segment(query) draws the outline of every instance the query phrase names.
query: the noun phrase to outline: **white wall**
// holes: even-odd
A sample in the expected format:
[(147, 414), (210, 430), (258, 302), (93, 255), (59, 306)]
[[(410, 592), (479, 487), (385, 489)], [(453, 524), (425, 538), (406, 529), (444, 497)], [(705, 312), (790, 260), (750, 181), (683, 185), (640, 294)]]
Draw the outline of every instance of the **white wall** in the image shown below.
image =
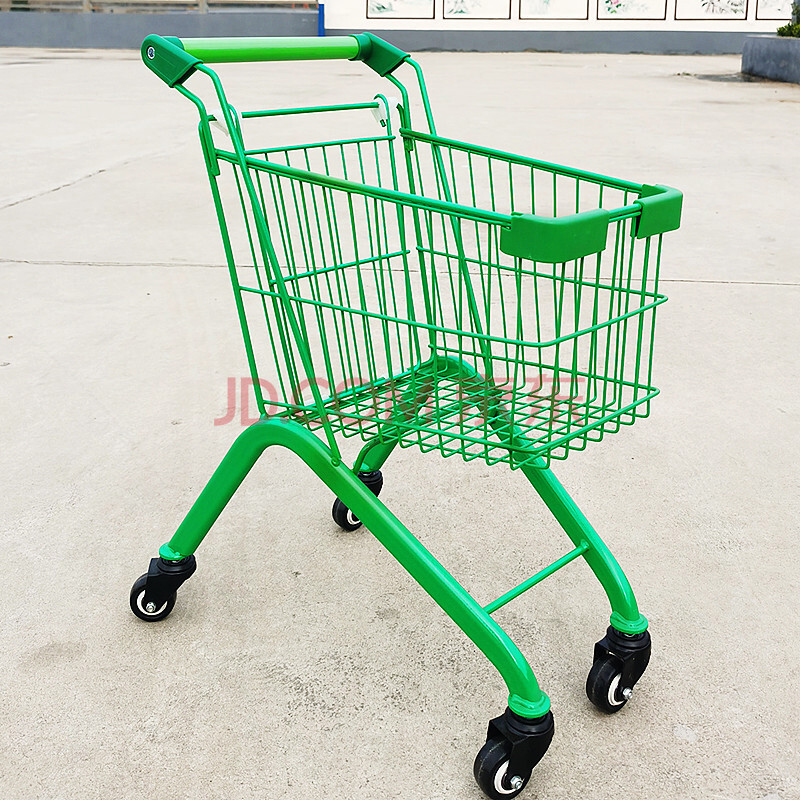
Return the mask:
[(705, 31), (739, 33), (772, 32), (791, 17), (791, 0), (329, 0), (325, 6), (326, 28), (339, 30), (523, 31), (552, 30), (565, 31)]

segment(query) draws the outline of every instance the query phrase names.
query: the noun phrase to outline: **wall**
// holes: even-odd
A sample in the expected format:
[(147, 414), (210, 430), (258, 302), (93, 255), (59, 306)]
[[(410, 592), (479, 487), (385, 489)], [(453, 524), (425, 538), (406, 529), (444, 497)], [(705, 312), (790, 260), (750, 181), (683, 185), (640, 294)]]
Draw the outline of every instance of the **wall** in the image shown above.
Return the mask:
[(13, 12), (0, 12), (0, 46), (29, 46), (71, 48), (139, 48), (144, 37), (149, 33), (178, 34), (186, 37), (253, 35), (304, 35), (313, 36), (317, 34), (317, 14), (315, 10), (265, 9), (260, 11), (199, 13), (193, 12), (155, 13)]
[(332, 0), (326, 7), (326, 20), (329, 33), (366, 29), (380, 33), (397, 45), (411, 50), (428, 48), (466, 50), (553, 50), (609, 52), (740, 52), (745, 34), (772, 32), (791, 16), (791, 0)]
[[(328, 34), (373, 30), (404, 49), (516, 51), (523, 50), (594, 52), (698, 53), (740, 53), (745, 35), (755, 33), (770, 33), (790, 18), (790, 0), (329, 0), (325, 11)], [(146, 34), (154, 32), (187, 36), (240, 35), (317, 35), (317, 11), (276, 8), (245, 12), (105, 13), (31, 12), (0, 12), (0, 46), (137, 48)]]

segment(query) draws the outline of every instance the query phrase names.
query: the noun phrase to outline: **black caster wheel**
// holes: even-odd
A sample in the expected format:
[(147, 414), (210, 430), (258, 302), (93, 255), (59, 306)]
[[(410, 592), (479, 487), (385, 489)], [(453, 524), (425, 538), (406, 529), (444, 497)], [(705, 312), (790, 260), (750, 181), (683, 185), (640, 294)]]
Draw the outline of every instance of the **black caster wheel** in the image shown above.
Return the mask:
[(600, 710), (610, 714), (621, 710), (631, 696), (631, 687), (622, 687), (622, 665), (613, 658), (606, 658), (596, 661), (593, 665), (588, 676), (586, 686), (587, 697)]
[(649, 662), (651, 651), (651, 638), (649, 632), (630, 635), (609, 627), (605, 637), (595, 645), (593, 665), (587, 678), (586, 693), (589, 700), (600, 710), (608, 714), (616, 713), (624, 707), (630, 698), (634, 687), (643, 674)]
[(130, 606), (132, 611), (139, 619), (149, 622), (156, 622), (162, 620), (168, 616), (174, 608), (177, 596), (177, 592), (172, 593), (164, 603), (159, 608), (152, 601), (148, 602), (144, 601), (148, 575), (144, 574), (137, 579), (134, 583), (130, 593)]
[(162, 620), (168, 616), (174, 608), (178, 589), (196, 571), (196, 558), (192, 555), (178, 560), (167, 560), (160, 557), (151, 559), (148, 572), (137, 579), (130, 592), (130, 606), (135, 616), (144, 621), (155, 622)]
[(360, 528), (363, 524), (347, 506), (337, 498), (333, 504), (332, 513), (333, 519), (339, 527), (346, 531), (354, 531)]
[[(342, 501), (337, 498), (333, 504), (332, 513), (333, 520), (345, 531), (354, 531), (360, 528), (363, 524), (358, 518)], [(375, 496), (379, 495), (383, 485), (382, 473), (379, 469), (374, 471), (358, 473), (358, 477)]]
[(533, 770), (547, 751), (554, 733), (553, 715), (549, 712), (542, 717), (530, 719), (521, 717), (507, 708), (503, 715), (490, 721), (486, 742), (477, 755), (474, 763), (473, 772), (477, 783), (486, 796), (494, 800), (506, 800), (517, 797), (528, 784)]
[(479, 752), (476, 758), (473, 769), (476, 782), (483, 792), (493, 800), (507, 800), (518, 796), (527, 784), (529, 777), (515, 776), (509, 775), (509, 767), (511, 751), (511, 743), (504, 739), (490, 739)]

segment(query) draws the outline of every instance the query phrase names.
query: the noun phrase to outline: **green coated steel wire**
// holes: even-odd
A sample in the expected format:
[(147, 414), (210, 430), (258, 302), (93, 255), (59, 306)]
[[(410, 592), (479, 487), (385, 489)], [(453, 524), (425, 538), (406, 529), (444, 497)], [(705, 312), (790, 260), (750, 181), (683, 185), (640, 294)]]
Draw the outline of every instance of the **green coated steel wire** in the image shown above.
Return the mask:
[[(245, 225), (233, 235), (221, 206), (227, 189), (217, 189), (218, 217), (229, 243), (231, 270), (260, 412), (299, 418), (313, 428), (319, 426), (336, 455), (336, 436), (396, 437), (399, 444), (518, 466), (562, 458), (647, 413), (652, 396), (652, 349), (656, 308), (667, 299), (658, 291), (660, 236), (636, 239), (642, 185), (438, 136), (420, 68), (411, 60), (426, 130), (412, 127), (409, 91), (393, 74), (386, 76), (402, 95), (396, 103), (383, 95), (360, 102), (234, 112), (212, 70), (199, 66), (213, 81), (221, 110), (211, 114), (198, 104), (205, 125), (219, 117), (230, 138), (212, 147), (213, 164), (227, 164)], [(531, 261), (504, 253), (503, 236), (514, 226), (514, 214), (579, 215), (595, 206), (609, 208), (608, 247), (599, 253), (555, 264)], [(378, 133), (363, 124), (356, 135), (283, 145), (265, 142), (244, 145), (243, 123), (325, 115), (374, 115), (384, 128)], [(473, 385), (469, 398), (433, 364), (455, 357), (483, 377), (478, 399)], [(494, 406), (499, 391), (507, 419), (522, 433), (513, 447), (501, 443), (485, 410)], [(406, 417), (396, 409), (398, 393), (415, 392), (429, 380), (425, 411)], [(261, 326), (247, 297), (258, 299)], [(243, 280), (248, 262), (253, 280)]]

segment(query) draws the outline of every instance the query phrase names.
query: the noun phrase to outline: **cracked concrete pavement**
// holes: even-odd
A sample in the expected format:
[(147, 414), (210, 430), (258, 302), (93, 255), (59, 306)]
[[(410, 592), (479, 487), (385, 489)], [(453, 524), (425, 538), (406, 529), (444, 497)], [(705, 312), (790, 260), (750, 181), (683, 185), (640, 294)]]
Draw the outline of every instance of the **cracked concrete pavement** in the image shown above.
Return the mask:
[[(162, 625), (139, 624), (126, 605), (130, 584), (174, 529), (241, 426), (212, 424), (227, 407), (227, 380), (247, 373), (190, 105), (157, 81), (132, 52), (0, 49), (0, 394), (0, 560), (0, 675), (0, 796), (9, 800), (113, 798), (370, 798), (479, 800), (470, 770), (488, 720), (506, 705), (500, 676), (367, 533), (345, 534), (333, 529), (328, 491), (286, 453), (271, 453), (257, 465), (198, 553), (199, 571), (181, 590), (175, 612)], [(608, 800), (622, 796), (666, 800), (797, 800), (800, 796), (800, 650), (798, 502), (800, 278), (797, 229), (799, 87), (738, 79), (738, 57), (422, 53), (441, 133), (604, 173), (680, 187), (686, 196), (682, 230), (667, 239), (662, 272), (670, 300), (659, 316), (655, 380), (662, 390), (649, 418), (558, 465), (556, 472), (621, 560), (653, 629), (654, 657), (629, 706), (612, 719), (593, 711), (582, 692), (593, 643), (604, 631), (608, 609), (588, 569), (575, 564), (498, 613), (553, 699), (556, 738), (523, 797)], [(393, 458), (382, 497), (483, 603), (561, 554), (566, 541), (517, 473), (402, 451)], [(229, 68), (230, 94), (265, 105), (369, 96), (375, 83), (356, 64)]]

